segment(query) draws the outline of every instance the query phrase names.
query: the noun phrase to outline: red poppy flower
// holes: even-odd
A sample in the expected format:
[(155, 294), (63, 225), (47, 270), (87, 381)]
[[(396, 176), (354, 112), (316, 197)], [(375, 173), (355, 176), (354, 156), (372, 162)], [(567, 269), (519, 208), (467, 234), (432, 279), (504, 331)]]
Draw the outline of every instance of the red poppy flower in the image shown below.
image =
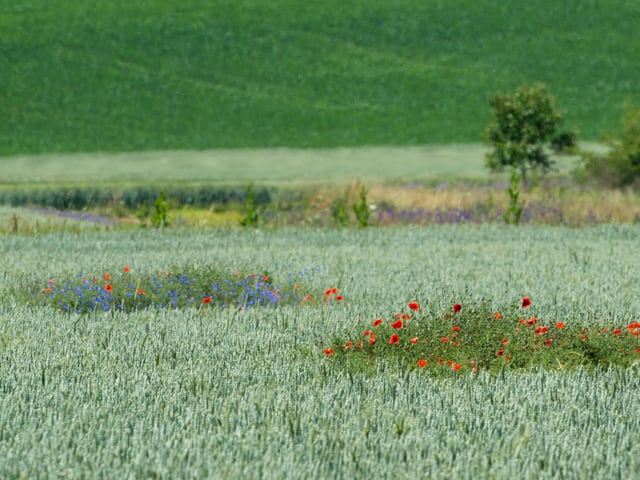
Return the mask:
[(369, 337), (369, 343), (370, 345), (374, 345), (376, 341), (376, 335), (372, 334)]
[(140, 288), (136, 289), (136, 295), (146, 295), (146, 290), (142, 289), (138, 289)]
[(398, 335), (397, 334), (393, 334), (390, 338), (389, 340), (389, 344), (398, 344), (400, 340)]
[(383, 321), (381, 318), (377, 318), (379, 319), (374, 320), (373, 325), (374, 327), (378, 327)]
[(616, 329), (611, 333), (615, 336), (621, 335), (622, 331), (621, 329)]
[(350, 341), (344, 344), (343, 345), (343, 349), (347, 350), (352, 348), (354, 342)]
[(126, 266), (123, 269), (124, 272), (126, 273), (130, 272), (130, 267)]
[(543, 342), (545, 346), (550, 346), (552, 345), (552, 341), (551, 339), (547, 339)]
[(267, 275), (263, 275), (262, 277), (262, 281), (266, 282), (267, 281), (269, 280), (269, 276)]
[(362, 340), (360, 341), (356, 344), (356, 348), (362, 348), (362, 347), (364, 343)]
[(327, 348), (329, 349), (324, 349), (323, 351), (326, 356), (330, 356), (334, 354), (334, 349), (332, 348)]
[(445, 343), (449, 342), (449, 338), (447, 337), (442, 337), (441, 340), (441, 342)]
[(559, 329), (563, 329), (565, 326), (566, 325), (562, 322), (557, 322), (556, 324), (556, 328)]
[(326, 289), (324, 293), (326, 297), (330, 296), (332, 293), (332, 289), (327, 289), (327, 291)]
[(454, 326), (453, 328), (452, 326), (452, 331), (460, 331), (461, 329), (461, 327), (459, 326)]
[(457, 303), (453, 305), (453, 311), (456, 313), (460, 312), (462, 309), (462, 305), (458, 303)]
[(336, 294), (338, 293), (338, 289), (337, 287), (333, 287), (331, 291), (332, 294)]
[(548, 331), (548, 327), (544, 326), (538, 326), (535, 330), (535, 334), (541, 335), (547, 332)]
[(503, 338), (501, 342), (503, 346), (504, 345), (507, 345), (509, 341), (508, 339), (504, 338)]
[(526, 320), (526, 324), (529, 326), (532, 326), (536, 324), (538, 319), (534, 316), (533, 315), (530, 319)]
[(457, 363), (452, 363), (451, 366), (452, 370), (456, 371), (461, 369), (462, 367), (462, 365)]
[(501, 319), (502, 318), (502, 314), (499, 312), (497, 312), (493, 314), (493, 318), (497, 320), (497, 319)]
[(408, 308), (414, 311), (418, 311), (420, 307), (418, 303), (416, 302), (412, 302), (408, 303)]
[(103, 275), (103, 279), (106, 281), (112, 280), (111, 279), (111, 275), (107, 273)]
[(402, 320), (397, 320), (397, 321), (391, 324), (391, 327), (395, 329), (399, 329), (403, 327), (403, 323)]
[(43, 292), (46, 293), (51, 293), (52, 291), (53, 290), (49, 287), (45, 287), (47, 288), (44, 288)]
[(524, 308), (528, 308), (531, 304), (531, 300), (527, 297), (523, 297), (521, 303), (521, 307)]
[(204, 298), (203, 299), (203, 304), (208, 304), (212, 302), (212, 296), (208, 296)]
[(368, 330), (367, 330), (363, 332), (363, 335), (368, 336), (372, 335), (373, 333), (372, 331)]
[(415, 344), (413, 345), (417, 344), (418, 340), (418, 337), (412, 337), (414, 338), (410, 338), (412, 339), (410, 340), (412, 344)]
[(342, 295), (338, 295), (335, 297), (336, 301), (341, 302), (342, 302), (344, 298), (343, 297)]
[(417, 362), (417, 366), (420, 368), (425, 368), (427, 364), (428, 363), (426, 359), (419, 359)]
[(504, 355), (505, 354), (505, 350), (503, 349), (499, 349), (496, 353), (497, 356), (500, 357)]
[(112, 292), (112, 288), (113, 289), (111, 284), (108, 284), (104, 286), (105, 291), (106, 291), (110, 293)]

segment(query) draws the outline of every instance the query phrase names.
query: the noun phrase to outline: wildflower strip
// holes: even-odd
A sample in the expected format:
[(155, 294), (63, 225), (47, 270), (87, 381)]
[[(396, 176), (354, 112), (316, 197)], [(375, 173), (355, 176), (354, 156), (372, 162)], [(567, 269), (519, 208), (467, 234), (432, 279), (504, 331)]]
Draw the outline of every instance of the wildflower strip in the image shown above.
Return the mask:
[[(498, 313), (484, 306), (476, 307), (453, 303), (449, 310), (439, 314), (418, 308), (418, 302), (407, 303), (406, 311), (393, 314), (386, 321), (383, 317), (362, 321), (369, 328), (341, 341), (339, 345), (349, 345), (349, 348), (335, 348), (335, 358), (343, 358), (349, 363), (375, 365), (380, 359), (396, 361), (410, 369), (418, 369), (442, 375), (477, 373), (481, 371), (497, 372), (506, 370), (547, 369), (568, 369), (580, 367), (625, 367), (640, 362), (640, 322), (634, 321), (624, 325), (597, 325), (587, 328), (581, 325), (572, 325), (570, 321), (545, 318), (535, 314), (535, 307), (530, 298), (524, 297), (515, 305)], [(377, 343), (376, 338), (386, 339)], [(522, 316), (526, 308), (528, 315)]]

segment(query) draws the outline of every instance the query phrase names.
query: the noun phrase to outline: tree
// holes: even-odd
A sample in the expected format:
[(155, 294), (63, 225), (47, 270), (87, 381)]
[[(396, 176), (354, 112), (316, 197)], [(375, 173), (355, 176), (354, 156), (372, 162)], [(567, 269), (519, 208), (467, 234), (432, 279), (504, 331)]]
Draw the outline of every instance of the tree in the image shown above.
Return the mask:
[(489, 102), (493, 113), (493, 117), (486, 130), (488, 140), (493, 146), (493, 151), (486, 156), (486, 165), (496, 171), (501, 171), (506, 167), (510, 167), (514, 171), (519, 171), (524, 181), (528, 171), (540, 169), (544, 172), (548, 171), (552, 165), (551, 161), (545, 149), (545, 145), (551, 141), (561, 121), (562, 117), (555, 105), (555, 98), (548, 94), (545, 85), (540, 84), (533, 86), (523, 85), (517, 88), (513, 94), (507, 95), (503, 94), (492, 97)]

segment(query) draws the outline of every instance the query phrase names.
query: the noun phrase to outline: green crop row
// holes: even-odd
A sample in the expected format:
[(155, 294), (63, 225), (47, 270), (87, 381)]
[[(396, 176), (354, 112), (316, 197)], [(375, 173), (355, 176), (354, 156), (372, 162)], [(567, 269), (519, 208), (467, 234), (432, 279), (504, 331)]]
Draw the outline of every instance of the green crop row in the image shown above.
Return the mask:
[[(96, 188), (92, 187), (63, 187), (49, 188), (45, 187), (27, 188), (23, 187), (17, 188), (6, 187), (0, 190), (0, 204), (15, 206), (39, 206), (55, 208), (60, 210), (71, 209), (77, 210), (105, 206), (121, 205), (127, 208), (134, 209), (143, 206), (151, 206), (158, 197), (160, 191), (164, 191), (169, 202), (175, 206), (183, 206), (208, 207), (214, 204), (221, 205), (246, 201), (247, 195), (247, 187), (201, 186), (168, 187), (154, 186), (135, 186), (131, 187)], [(254, 188), (254, 202), (258, 204), (266, 204), (271, 202), (271, 192), (265, 188)]]

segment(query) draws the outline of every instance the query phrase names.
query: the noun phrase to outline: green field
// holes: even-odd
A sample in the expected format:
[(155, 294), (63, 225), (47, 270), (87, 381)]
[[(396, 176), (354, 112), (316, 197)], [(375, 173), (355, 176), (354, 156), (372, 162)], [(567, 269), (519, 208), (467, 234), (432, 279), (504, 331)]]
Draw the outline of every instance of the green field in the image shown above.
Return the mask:
[(255, 1), (150, 0), (143, 2), (100, 0), (89, 3), (73, 0), (5, 2), (0, 6), (0, 155), (52, 152), (84, 152), (279, 147), (328, 147), (374, 145), (414, 145), (457, 142), (479, 142), (489, 117), (488, 97), (526, 82), (546, 82), (566, 115), (566, 127), (578, 127), (582, 139), (600, 140), (603, 133), (618, 128), (623, 102), (640, 103), (636, 47), (640, 39), (635, 20), (640, 14), (640, 4), (626, 0), (520, 2), (491, 0), (421, 1), (411, 0), (301, 3), (293, 0)]
[(262, 183), (294, 183), (314, 182), (347, 183), (355, 179), (372, 180), (387, 180), (397, 178), (415, 179), (462, 176), (487, 178), (488, 172), (483, 165), (483, 156), (487, 149), (480, 145), (403, 147), (367, 147), (328, 149), (269, 149), (147, 152), (111, 154), (105, 153), (90, 154), (19, 156), (4, 158), (0, 164), (0, 183), (11, 184), (38, 183), (95, 183), (96, 177), (105, 182), (129, 182), (134, 183), (163, 182), (190, 182), (235, 183), (252, 181)]
[[(633, 478), (640, 472), (639, 417), (633, 411), (640, 398), (638, 366), (625, 370), (527, 372), (494, 376), (461, 373), (436, 381), (420, 370), (405, 371), (392, 362), (379, 361), (376, 376), (355, 372), (323, 356), (322, 350), (334, 335), (345, 335), (376, 317), (393, 313), (414, 299), (442, 311), (456, 301), (468, 305), (485, 300), (497, 309), (530, 295), (539, 318), (584, 326), (606, 321), (623, 324), (638, 319), (640, 273), (639, 227), (603, 227), (587, 229), (455, 226), (449, 227), (353, 230), (142, 231), (3, 237), (0, 276), (0, 478), (147, 478), (370, 478), (373, 473), (378, 478)], [(342, 305), (257, 308), (243, 312), (188, 310), (70, 316), (46, 307), (21, 305), (15, 290), (71, 275), (112, 273), (130, 264), (133, 274), (214, 266), (223, 270), (269, 271), (274, 278), (286, 278), (287, 273), (322, 268), (311, 282), (321, 290), (336, 285), (346, 298)]]
[[(483, 130), (490, 117), (488, 98), (524, 83), (545, 82), (584, 149), (603, 152), (602, 135), (619, 128), (623, 103), (640, 104), (637, 52), (640, 3), (627, 0), (584, 1), (413, 0), (318, 2), (235, 0), (94, 0), (0, 0), (0, 379), (0, 479), (47, 478), (392, 479), (452, 479), (639, 478), (640, 384), (640, 198), (634, 190), (601, 189), (580, 181), (574, 156), (558, 156), (555, 171), (508, 191), (508, 173), (492, 174), (484, 165)], [(385, 318), (378, 343), (352, 347), (377, 318)], [(513, 209), (522, 208), (521, 226), (504, 225), (510, 194)], [(421, 314), (394, 325), (410, 305), (419, 301)]]
[[(228, 184), (254, 182), (262, 184), (303, 183), (320, 183), (342, 184), (357, 180), (381, 182), (397, 180), (415, 181), (462, 178), (488, 180), (491, 172), (484, 166), (484, 155), (489, 149), (479, 144), (464, 145), (434, 145), (418, 147), (370, 147), (302, 150), (286, 149), (183, 151), (125, 153), (116, 154), (100, 153), (92, 154), (19, 156), (4, 158), (0, 164), (0, 184), (49, 184), (53, 185), (76, 184), (100, 185), (104, 183), (135, 184), (187, 182)], [(560, 157), (558, 168), (565, 172), (573, 166), (573, 159)]]
[[(227, 150), (76, 154), (50, 154), (6, 157), (0, 163), (0, 185), (48, 184), (52, 185), (85, 184), (95, 185), (106, 184), (193, 183), (234, 184), (252, 182), (269, 185), (288, 184), (328, 184), (339, 185), (359, 180), (380, 183), (461, 180), (489, 181), (494, 175), (485, 167), (484, 157), (490, 148), (479, 144), (460, 144), (399, 147), (364, 147), (321, 149), (245, 149)], [(560, 156), (554, 158), (556, 172), (567, 173), (576, 166), (576, 157)], [(583, 149), (601, 151), (604, 146), (594, 143), (583, 143)]]

